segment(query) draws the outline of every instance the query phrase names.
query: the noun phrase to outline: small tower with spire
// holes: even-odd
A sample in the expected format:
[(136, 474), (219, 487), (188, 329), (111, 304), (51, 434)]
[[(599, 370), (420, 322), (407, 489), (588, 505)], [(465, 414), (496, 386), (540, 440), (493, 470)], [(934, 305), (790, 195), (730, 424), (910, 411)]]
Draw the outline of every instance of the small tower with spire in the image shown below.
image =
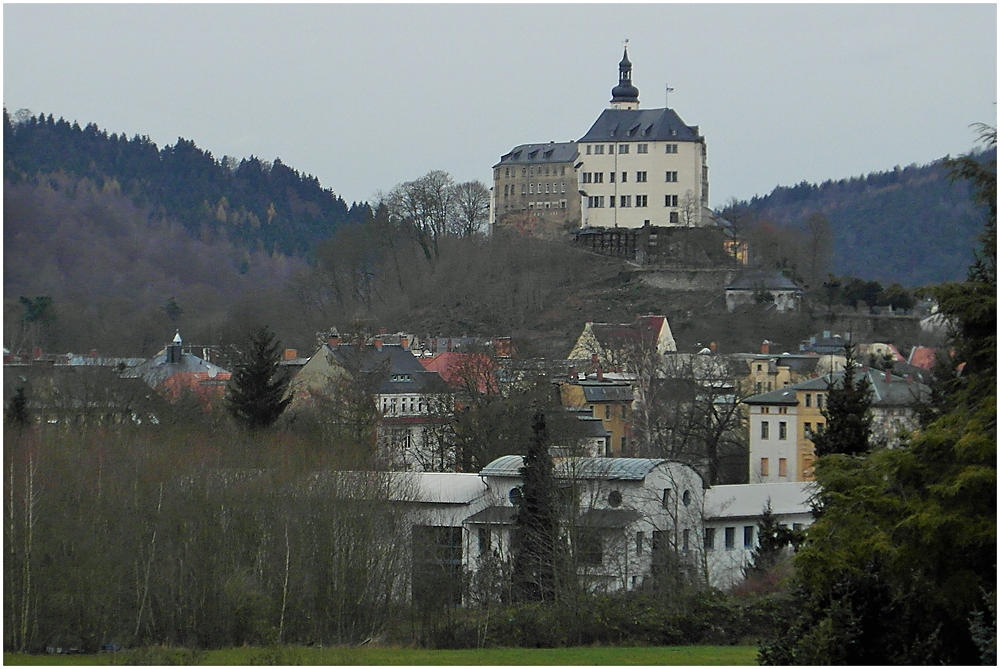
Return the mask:
[(166, 362), (172, 364), (177, 364), (181, 363), (183, 357), (182, 348), (182, 340), (178, 329), (171, 343), (166, 348)]
[(627, 50), (627, 39), (623, 57), (619, 65), (619, 83), (612, 90), (611, 109), (638, 109), (639, 105), (639, 91), (636, 87), (632, 85), (631, 76), (632, 65), (628, 57)]

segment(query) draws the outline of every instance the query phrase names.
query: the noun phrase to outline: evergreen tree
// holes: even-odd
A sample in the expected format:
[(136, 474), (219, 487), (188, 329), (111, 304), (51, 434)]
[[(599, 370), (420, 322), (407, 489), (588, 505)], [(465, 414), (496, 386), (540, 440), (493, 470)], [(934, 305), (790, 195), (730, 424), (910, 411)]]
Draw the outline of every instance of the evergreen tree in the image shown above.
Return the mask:
[(17, 429), (23, 429), (29, 425), (30, 421), (30, 415), (28, 407), (28, 402), (24, 385), (23, 384), (18, 386), (13, 397), (6, 408), (5, 415), (6, 422)]
[(548, 450), (548, 441), (544, 414), (540, 411), (535, 415), (534, 428), (534, 438), (530, 445), (521, 470), (522, 484), (515, 525), (513, 572), (515, 596), (524, 601), (551, 601), (555, 598), (558, 521), (556, 499), (556, 487), (552, 460)]
[(744, 569), (744, 576), (748, 578), (764, 576), (782, 561), (786, 554), (786, 548), (797, 541), (794, 538), (794, 531), (780, 525), (773, 513), (770, 499), (768, 499), (757, 525), (758, 545), (752, 550), (749, 564)]
[(238, 353), (237, 363), (227, 388), (226, 403), (228, 410), (239, 423), (252, 430), (267, 428), (277, 420), (290, 402), (291, 397), (286, 395), (289, 379), (280, 367), (281, 353), (280, 345), (268, 328), (262, 327), (251, 333)]
[(845, 345), (845, 365), (841, 384), (835, 383), (832, 374), (828, 385), (826, 406), (823, 411), (826, 422), (824, 432), (814, 435), (813, 440), (817, 457), (835, 453), (850, 455), (862, 455), (870, 450), (872, 420), (871, 411), (872, 400), (870, 386), (867, 377), (855, 375), (856, 347), (851, 341)]

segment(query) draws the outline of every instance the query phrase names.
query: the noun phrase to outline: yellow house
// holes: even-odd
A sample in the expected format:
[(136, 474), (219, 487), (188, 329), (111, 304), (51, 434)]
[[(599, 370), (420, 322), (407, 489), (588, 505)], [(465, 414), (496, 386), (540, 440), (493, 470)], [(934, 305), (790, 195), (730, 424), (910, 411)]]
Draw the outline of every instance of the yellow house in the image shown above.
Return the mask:
[(559, 385), (561, 404), (566, 407), (582, 408), (590, 412), (591, 417), (601, 419), (604, 429), (610, 433), (607, 456), (612, 457), (627, 457), (629, 453), (631, 435), (633, 391), (629, 383), (603, 380), (599, 375), (598, 380), (572, 381), (564, 382)]

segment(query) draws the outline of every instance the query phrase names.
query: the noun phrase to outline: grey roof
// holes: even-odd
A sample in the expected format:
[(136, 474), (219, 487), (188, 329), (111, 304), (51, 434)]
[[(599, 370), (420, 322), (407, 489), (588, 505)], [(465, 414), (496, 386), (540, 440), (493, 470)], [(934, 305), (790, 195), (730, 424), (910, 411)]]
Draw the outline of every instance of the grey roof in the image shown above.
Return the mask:
[(593, 509), (593, 508), (581, 514), (575, 521), (576, 526), (586, 527), (614, 529), (618, 529), (626, 527), (642, 517), (641, 513), (635, 510), (629, 509)]
[(139, 365), (126, 369), (122, 374), (122, 378), (141, 378), (150, 386), (155, 388), (175, 374), (182, 373), (208, 373), (210, 378), (214, 378), (218, 375), (228, 373), (225, 369), (204, 360), (188, 352), (183, 352), (179, 363), (167, 363), (167, 352), (165, 348), (157, 355)]
[(630, 402), (634, 400), (633, 390), (631, 386), (627, 384), (612, 384), (597, 382), (580, 382), (586, 402), (621, 402), (625, 401)]
[[(380, 347), (374, 346), (366, 346), (362, 349), (360, 364), (362, 371), (372, 371), (382, 366), (387, 372), (379, 387), (379, 394), (434, 393), (443, 393), (451, 391), (438, 373), (426, 370), (417, 358), (407, 349), (399, 345), (385, 344)], [(350, 359), (357, 354), (355, 346), (342, 344), (332, 350), (327, 343), (325, 347), (327, 352), (332, 352), (338, 363), (348, 369), (359, 363)]]
[(605, 109), (586, 134), (578, 142), (625, 141), (701, 141), (697, 126), (687, 126), (672, 108), (643, 110), (613, 109)]
[[(871, 389), (873, 406), (908, 406), (929, 400), (930, 389), (924, 384), (890, 374), (887, 382), (885, 371), (872, 369), (858, 369), (855, 376), (867, 378)], [(797, 391), (827, 391), (831, 385), (838, 387), (843, 384), (844, 371), (836, 372), (748, 398), (744, 402), (751, 405), (777, 404), (794, 405), (798, 403), (796, 397)]]
[(601, 419), (590, 416), (580, 416), (578, 419), (578, 426), (582, 434), (586, 437), (594, 438), (597, 437), (608, 437), (611, 433), (605, 428)]
[[(564, 458), (555, 460), (555, 474), (557, 478), (595, 479), (604, 480), (626, 480), (641, 481), (656, 467), (666, 462), (666, 459), (627, 458), (581, 457), (583, 458)], [(520, 471), (523, 465), (523, 457), (518, 455), (511, 455), (498, 458), (482, 469), (480, 476), (513, 477), (521, 477)]]
[(718, 485), (707, 489), (705, 493), (704, 511), (706, 519), (758, 518), (766, 505), (770, 502), (772, 512), (779, 516), (797, 515), (811, 512), (810, 498), (818, 490), (813, 482), (786, 482), (782, 483)]
[(511, 506), (490, 506), (465, 519), (464, 523), (485, 524), (493, 524), (508, 525), (514, 523), (516, 515), (516, 509)]
[(775, 272), (751, 271), (742, 272), (725, 290), (788, 290), (801, 291), (802, 289), (792, 281), (779, 272)]
[(493, 167), (508, 164), (571, 163), (579, 156), (576, 142), (552, 142), (539, 144), (526, 144), (517, 146), (508, 153), (502, 156), (500, 162)]

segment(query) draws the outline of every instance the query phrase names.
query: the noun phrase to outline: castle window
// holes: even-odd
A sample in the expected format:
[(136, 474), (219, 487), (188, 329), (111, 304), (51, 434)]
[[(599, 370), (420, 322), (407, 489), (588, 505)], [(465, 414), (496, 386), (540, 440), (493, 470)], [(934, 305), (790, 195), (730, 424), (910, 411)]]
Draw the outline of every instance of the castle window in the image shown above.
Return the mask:
[(530, 194), (534, 194), (534, 183), (530, 183), (532, 184), (529, 184), (529, 192)]
[(561, 182), (561, 193), (565, 193), (566, 191), (566, 186), (565, 182)]
[(546, 182), (545, 185), (545, 193), (549, 193), (550, 191), (550, 184)]
[(534, 176), (534, 168), (533, 166), (529, 168), (529, 176)]
[(521, 189), (521, 194), (523, 197), (526, 193), (526, 187), (523, 183)]

